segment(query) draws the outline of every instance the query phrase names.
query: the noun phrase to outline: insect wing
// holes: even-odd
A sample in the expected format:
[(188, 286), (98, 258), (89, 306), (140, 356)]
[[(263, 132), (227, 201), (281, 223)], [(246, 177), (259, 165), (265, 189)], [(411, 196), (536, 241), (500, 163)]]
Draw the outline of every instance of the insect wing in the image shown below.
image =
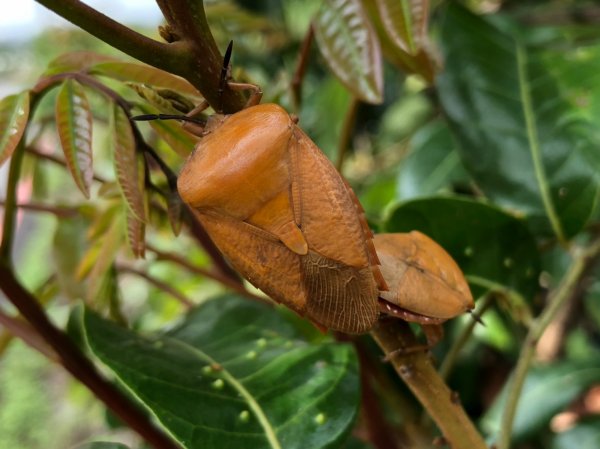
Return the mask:
[(350, 333), (368, 332), (378, 317), (378, 287), (373, 271), (375, 255), (369, 248), (371, 233), (362, 225), (351, 191), (329, 161), (310, 139), (297, 126), (290, 142), (290, 152), (292, 163), (292, 200), (297, 222), (308, 244), (309, 253), (301, 258), (303, 282), (307, 290), (307, 315), (314, 321), (332, 329)]

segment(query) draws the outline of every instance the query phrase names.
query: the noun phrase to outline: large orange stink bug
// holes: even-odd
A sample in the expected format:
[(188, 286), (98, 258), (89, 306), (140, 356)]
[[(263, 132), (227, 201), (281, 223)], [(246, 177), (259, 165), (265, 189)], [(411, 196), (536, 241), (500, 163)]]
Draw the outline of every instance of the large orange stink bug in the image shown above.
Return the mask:
[[(435, 324), (472, 308), (472, 299), (457, 264), (447, 266), (458, 273), (449, 284), (446, 278), (423, 290), (435, 293), (430, 301), (446, 301), (439, 313), (419, 291), (419, 281), (426, 283), (440, 275), (427, 256), (429, 249), (445, 263), (453, 260), (437, 244), (421, 234), (380, 236), (375, 242), (385, 258), (384, 274), (362, 209), (352, 190), (323, 153), (297, 125), (297, 120), (276, 104), (259, 104), (261, 92), (256, 88), (247, 108), (233, 115), (212, 115), (202, 132), (202, 138), (182, 169), (178, 179), (178, 190), (182, 200), (190, 206), (215, 243), (232, 264), (243, 276), (273, 299), (286, 305), (318, 326), (348, 333), (362, 333), (371, 330), (381, 312), (404, 319), (425, 324)], [(223, 78), (227, 69), (231, 50), (231, 43), (225, 55)], [(409, 301), (402, 291), (406, 286), (413, 296)], [(234, 88), (247, 88), (256, 86), (229, 84)], [(451, 282), (458, 277), (463, 280), (458, 287)]]

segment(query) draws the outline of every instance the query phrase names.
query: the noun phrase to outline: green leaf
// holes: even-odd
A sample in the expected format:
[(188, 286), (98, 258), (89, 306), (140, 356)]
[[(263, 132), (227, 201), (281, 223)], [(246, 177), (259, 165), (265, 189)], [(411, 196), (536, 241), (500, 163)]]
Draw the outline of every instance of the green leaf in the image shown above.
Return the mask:
[(200, 94), (195, 87), (186, 80), (180, 77), (148, 65), (136, 63), (112, 61), (114, 62), (104, 62), (94, 65), (89, 72), (93, 74), (107, 76), (117, 80), (131, 82), (142, 83), (157, 87), (162, 87), (167, 88), (199, 98)]
[(118, 183), (121, 189), (123, 195), (131, 211), (139, 220), (144, 221), (146, 216), (144, 203), (143, 180), (140, 176), (143, 176), (144, 171), (139, 169), (139, 162), (136, 153), (136, 144), (129, 120), (124, 111), (118, 105), (112, 104), (111, 127), (113, 139), (113, 148), (115, 168)]
[(423, 127), (411, 138), (409, 154), (402, 164), (398, 175), (397, 192), (398, 199), (404, 200), (434, 194), (441, 190), (451, 188), (453, 184), (458, 182), (467, 183), (469, 178), (462, 165), (459, 157), (456, 144), (448, 128), (444, 123), (437, 121)]
[(600, 418), (596, 417), (593, 417), (588, 420), (579, 423), (573, 428), (559, 434), (555, 436), (550, 449), (571, 449), (575, 448), (580, 449), (596, 449), (600, 447)]
[[(419, 230), (438, 242), (456, 261), (463, 271), (471, 285), (501, 291), (507, 289), (513, 306), (518, 308), (522, 307), (524, 299), (531, 300), (537, 289), (537, 279), (540, 263), (535, 241), (523, 222), (495, 207), (468, 199), (434, 197), (410, 201), (399, 205), (390, 215), (385, 225), (385, 232), (408, 232), (412, 230)], [(517, 310), (518, 314), (527, 312), (522, 310)]]
[(58, 133), (68, 167), (75, 182), (87, 199), (90, 195), (89, 189), (93, 179), (92, 127), (92, 116), (89, 103), (82, 87), (78, 82), (72, 79), (67, 79), (63, 84), (57, 96), (55, 110), (56, 121)]
[(30, 98), (28, 90), (23, 92), (6, 97), (0, 101), (0, 167), (11, 156), (21, 139), (28, 121), (29, 115), (29, 104)]
[(351, 346), (332, 342), (313, 345), (303, 342), (294, 327), (273, 308), (229, 294), (207, 302), (192, 311), (178, 327), (163, 335), (143, 336), (109, 322), (89, 311), (85, 312), (84, 325), (89, 345), (95, 355), (115, 372), (118, 377), (154, 414), (160, 421), (187, 449), (268, 448), (294, 449), (336, 447), (349, 431), (356, 415), (359, 398), (359, 384), (357, 360)]
[[(527, 376), (519, 401), (514, 423), (512, 438), (514, 443), (519, 441), (547, 426), (552, 417), (565, 408), (588, 388), (600, 381), (600, 359), (589, 359), (584, 361), (573, 362), (569, 361), (538, 367), (531, 370)], [(506, 385), (503, 391), (482, 419), (481, 424), (485, 432), (489, 434), (497, 434), (500, 429), (502, 413), (506, 397)]]
[(454, 131), (461, 144), (459, 151), (466, 167), (487, 196), (500, 204), (513, 208), (529, 216), (534, 227), (552, 231), (561, 240), (571, 237), (583, 227), (590, 215), (598, 193), (600, 164), (590, 122), (563, 95), (540, 53), (527, 48), (516, 38), (502, 32), (454, 3), (448, 7), (441, 35), (441, 41), (446, 63), (445, 71), (436, 79), (441, 101)]
[(120, 443), (110, 442), (91, 442), (78, 446), (76, 446), (75, 449), (129, 449), (129, 446)]
[(60, 55), (49, 63), (44, 75), (44, 77), (66, 72), (78, 72), (85, 71), (94, 65), (105, 62), (116, 61), (116, 59), (112, 57), (88, 51), (76, 51)]
[(63, 295), (71, 300), (82, 299), (86, 298), (86, 283), (76, 275), (78, 266), (85, 253), (88, 244), (87, 233), (90, 223), (83, 213), (78, 215), (57, 220), (57, 226), (54, 235), (52, 249), (53, 263), (56, 273), (58, 284)]
[(379, 43), (361, 3), (359, 0), (325, 0), (315, 17), (314, 24), (315, 36), (326, 63), (338, 79), (357, 97), (365, 102), (378, 104), (382, 102), (383, 96), (383, 83), (381, 51)]

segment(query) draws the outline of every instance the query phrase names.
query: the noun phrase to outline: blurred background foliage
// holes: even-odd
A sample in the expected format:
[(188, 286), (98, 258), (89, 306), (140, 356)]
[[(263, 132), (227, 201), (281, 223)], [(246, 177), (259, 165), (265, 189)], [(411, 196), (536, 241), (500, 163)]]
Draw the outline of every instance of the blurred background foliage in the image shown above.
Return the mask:
[[(418, 229), (433, 237), (453, 255), (467, 276), (486, 325), (476, 326), (446, 374), (469, 414), (487, 437), (493, 438), (499, 430), (506, 381), (516, 361), (532, 318), (543, 309), (548, 291), (555, 287), (573, 262), (572, 249), (598, 237), (598, 186), (600, 182), (600, 4), (592, 1), (469, 0), (462, 2), (432, 2), (430, 61), (443, 67), (432, 84), (426, 71), (412, 73), (384, 52), (382, 103), (360, 103), (342, 170), (361, 200), (371, 227), (380, 232), (400, 232)], [(145, 259), (134, 261), (124, 248), (123, 211), (111, 163), (109, 118), (104, 100), (93, 94), (88, 95), (94, 114), (94, 172), (109, 182), (96, 186), (86, 201), (62, 168), (26, 155), (21, 201), (64, 208), (64, 214), (22, 211), (14, 258), (21, 280), (44, 301), (55, 322), (66, 324), (73, 302), (95, 289), (98, 308), (138, 330), (149, 331), (170, 327), (185, 310), (185, 299), (198, 304), (224, 290), (221, 284), (160, 260), (161, 252), (183, 254), (194, 266), (209, 269), (210, 260), (184, 232), (175, 240), (164, 215), (151, 215), (146, 238), (152, 247)], [(355, 95), (329, 71), (316, 45), (312, 47), (298, 110), (289, 90), (304, 35), (322, 2), (285, 0), (241, 1), (205, 1), (208, 19), (220, 50), (234, 38), (233, 77), (263, 86), (265, 102), (276, 102), (299, 115), (301, 126), (333, 162), (339, 159), (339, 137)], [(527, 377), (515, 423), (513, 441), (516, 448), (598, 448), (600, 442), (600, 289), (596, 271), (589, 272), (571, 301), (565, 304), (541, 340), (534, 368)], [(121, 427), (80, 387), (0, 327), (0, 447), (53, 449), (73, 447), (91, 437), (114, 439), (138, 448), (140, 442)], [(0, 47), (0, 83), (3, 95), (32, 86), (50, 62), (62, 54), (82, 50), (123, 58), (122, 54), (76, 28), (46, 29), (30, 41)], [(59, 142), (52, 125), (56, 92), (50, 93), (38, 108), (32, 138), (45, 153), (58, 154)], [(461, 317), (446, 325), (446, 339), (434, 349), (434, 357), (442, 362), (471, 328), (470, 317)], [(94, 263), (118, 260), (119, 278), (100, 271), (96, 280), (78, 281), (70, 275), (87, 255)], [(112, 245), (97, 238), (108, 255), (91, 257), (86, 230), (96, 227), (96, 235), (112, 235), (111, 220), (121, 232)], [(183, 160), (158, 138), (153, 142), (169, 165), (177, 172)], [(138, 101), (134, 90), (107, 78), (106, 83), (131, 101)], [(539, 167), (532, 165), (530, 151), (537, 152), (547, 177), (540, 183)], [(532, 137), (531, 117), (521, 117), (522, 107), (530, 112), (540, 134)], [(307, 340), (319, 341), (324, 337), (304, 328)], [(158, 39), (155, 27), (137, 30)], [(538, 140), (540, 148), (525, 148)]]

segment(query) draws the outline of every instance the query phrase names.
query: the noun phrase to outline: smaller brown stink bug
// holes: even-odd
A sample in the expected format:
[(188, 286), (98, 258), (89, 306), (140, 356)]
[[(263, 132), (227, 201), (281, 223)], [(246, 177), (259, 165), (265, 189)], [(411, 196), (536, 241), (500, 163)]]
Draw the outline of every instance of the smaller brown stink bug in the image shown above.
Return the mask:
[(441, 323), (473, 309), (474, 303), (470, 290), (462, 272), (450, 255), (438, 244), (430, 238), (416, 230), (409, 233), (377, 234), (374, 240), (377, 252), (381, 261), (381, 270), (390, 290), (380, 293), (380, 308), (386, 315), (421, 324), (431, 347), (442, 336)]

